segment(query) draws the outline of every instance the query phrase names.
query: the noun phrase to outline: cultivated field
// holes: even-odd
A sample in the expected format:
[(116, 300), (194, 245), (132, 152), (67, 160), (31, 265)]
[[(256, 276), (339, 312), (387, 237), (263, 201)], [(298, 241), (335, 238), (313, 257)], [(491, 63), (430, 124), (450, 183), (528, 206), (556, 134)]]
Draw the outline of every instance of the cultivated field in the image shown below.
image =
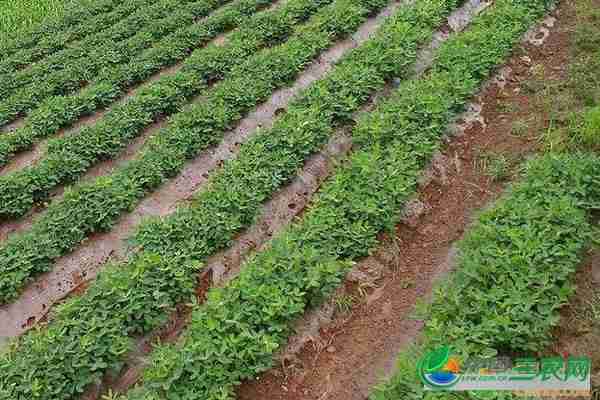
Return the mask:
[[(600, 361), (600, 350), (584, 343), (600, 343), (600, 328), (592, 311), (600, 309), (597, 212), (600, 207), (600, 8), (598, 1), (503, 0), (103, 0), (71, 6), (0, 45), (0, 400), (250, 399), (381, 400), (432, 398), (419, 381), (414, 367), (423, 354), (449, 343), (459, 355), (561, 354), (566, 347)], [(435, 398), (479, 399), (477, 393), (439, 393)], [(588, 337), (568, 330), (582, 314)], [(490, 398), (510, 398), (513, 394), (489, 393)], [(417, 303), (419, 324), (411, 323)], [(583, 293), (597, 302), (582, 302)], [(591, 382), (597, 386), (597, 364)]]

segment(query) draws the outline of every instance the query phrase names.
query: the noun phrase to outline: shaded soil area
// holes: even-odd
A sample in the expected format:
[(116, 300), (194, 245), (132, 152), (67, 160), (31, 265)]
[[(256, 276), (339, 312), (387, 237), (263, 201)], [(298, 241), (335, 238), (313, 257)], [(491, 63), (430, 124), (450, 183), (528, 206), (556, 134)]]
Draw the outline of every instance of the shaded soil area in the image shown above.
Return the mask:
[[(573, 3), (565, 0), (544, 23), (530, 34), (508, 62), (479, 94), (457, 122), (457, 127), (424, 176), (416, 198), (409, 205), (405, 219), (397, 226), (395, 238), (382, 238), (382, 245), (374, 255), (362, 261), (348, 277), (344, 287), (326, 308), (312, 312), (330, 315), (321, 318), (317, 328), (313, 327), (310, 335), (297, 334), (291, 342), (300, 341), (303, 345), (289, 348), (281, 354), (278, 366), (252, 381), (244, 382), (238, 391), (238, 398), (245, 400), (263, 399), (310, 400), (365, 400), (373, 386), (383, 377), (392, 373), (396, 354), (404, 346), (414, 340), (423, 322), (410, 317), (416, 302), (427, 299), (436, 280), (452, 269), (455, 252), (454, 243), (460, 239), (478, 211), (500, 195), (507, 182), (515, 178), (518, 164), (542, 147), (539, 135), (551, 121), (550, 112), (541, 107), (536, 86), (541, 70), (544, 81), (565, 80), (570, 56), (570, 39), (575, 23)], [(495, 167), (499, 158), (503, 160), (501, 169)], [(526, 121), (527, 126), (515, 124), (515, 121)]]

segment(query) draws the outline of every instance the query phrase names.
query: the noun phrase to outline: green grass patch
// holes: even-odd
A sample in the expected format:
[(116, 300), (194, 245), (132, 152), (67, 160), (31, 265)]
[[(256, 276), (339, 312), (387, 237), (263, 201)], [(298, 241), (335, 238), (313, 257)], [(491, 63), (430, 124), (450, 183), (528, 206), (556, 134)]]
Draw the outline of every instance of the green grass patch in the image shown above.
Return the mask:
[(600, 106), (596, 106), (585, 111), (579, 114), (574, 114), (570, 129), (570, 133), (569, 137), (571, 142), (572, 147), (583, 149), (600, 150)]
[(77, 6), (85, 6), (91, 3), (93, 0), (0, 0), (0, 46), (5, 42), (15, 38), (21, 35), (27, 35), (31, 29), (40, 25), (41, 23), (62, 18), (70, 7)]
[(511, 161), (507, 155), (500, 153), (485, 152), (478, 157), (477, 162), (480, 170), (482, 171), (495, 182), (505, 181), (510, 176), (511, 170)]
[(566, 78), (559, 77), (541, 67), (535, 69), (533, 77), (524, 83), (525, 87), (534, 97), (535, 113), (542, 128), (538, 134), (544, 150), (551, 152), (565, 152), (583, 150), (598, 150), (598, 141), (595, 125), (594, 108), (600, 105), (600, 39), (600, 13), (592, 0), (583, 0), (575, 4), (577, 25), (571, 35), (570, 48), (570, 60), (567, 69), (568, 74)]

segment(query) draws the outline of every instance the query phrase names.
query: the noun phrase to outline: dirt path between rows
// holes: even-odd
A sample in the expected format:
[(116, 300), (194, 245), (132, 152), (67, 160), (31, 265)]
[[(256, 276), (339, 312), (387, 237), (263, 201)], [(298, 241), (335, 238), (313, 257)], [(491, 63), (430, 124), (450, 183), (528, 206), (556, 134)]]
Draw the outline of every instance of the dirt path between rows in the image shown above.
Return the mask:
[[(529, 35), (523, 45), (474, 100), (459, 122), (456, 134), (436, 157), (424, 178), (417, 197), (408, 208), (408, 214), (397, 227), (395, 240), (384, 239), (381, 248), (372, 256), (362, 261), (348, 277), (344, 288), (337, 293), (338, 299), (311, 313), (299, 324), (301, 331), (280, 356), (279, 366), (252, 381), (244, 382), (237, 392), (240, 400), (364, 400), (383, 376), (388, 376), (393, 372), (396, 354), (404, 346), (414, 341), (424, 321), (410, 318), (416, 301), (427, 299), (436, 280), (452, 269), (455, 252), (454, 244), (460, 239), (478, 211), (499, 196), (506, 184), (494, 181), (482, 168), (481, 155), (489, 153), (505, 153), (520, 161), (535, 151), (540, 144), (532, 134), (513, 135), (513, 122), (535, 113), (533, 95), (523, 88), (522, 82), (533, 76), (539, 63), (553, 76), (563, 76), (570, 57), (568, 42), (575, 21), (572, 1), (564, 1), (551, 17)], [(350, 311), (343, 312), (338, 306), (351, 296), (355, 299)], [(542, 117), (541, 124), (548, 122)]]

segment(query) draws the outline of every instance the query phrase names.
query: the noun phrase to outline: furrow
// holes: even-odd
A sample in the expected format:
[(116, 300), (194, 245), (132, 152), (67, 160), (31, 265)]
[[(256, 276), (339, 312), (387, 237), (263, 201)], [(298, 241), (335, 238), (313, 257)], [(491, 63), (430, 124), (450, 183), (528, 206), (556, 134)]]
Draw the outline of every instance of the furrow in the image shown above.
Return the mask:
[[(372, 255), (360, 260), (347, 274), (343, 285), (322, 305), (309, 311), (293, 325), (293, 334), (285, 347), (276, 354), (277, 371), (268, 371), (257, 380), (245, 381), (237, 392), (240, 399), (252, 399), (267, 396), (273, 400), (285, 399), (296, 393), (303, 393), (306, 399), (317, 399), (326, 391), (331, 398), (365, 400), (384, 374), (388, 378), (394, 371), (398, 352), (416, 341), (424, 323), (411, 317), (416, 301), (430, 301), (432, 289), (455, 267), (457, 253), (456, 244), (473, 220), (477, 212), (499, 195), (504, 185), (494, 181), (474, 162), (483, 147), (504, 149), (507, 144), (523, 157), (530, 153), (532, 146), (523, 144), (527, 139), (515, 138), (508, 132), (489, 141), (487, 130), (507, 130), (502, 115), (491, 115), (497, 93), (512, 90), (506, 87), (508, 81), (518, 82), (510, 67), (502, 67), (487, 81), (466, 110), (452, 118), (443, 140), (445, 144), (442, 153), (436, 153), (418, 180), (419, 194), (408, 201), (391, 239), (382, 240)], [(528, 32), (522, 42), (528, 54), (531, 49), (529, 38), (546, 29), (547, 18)], [(339, 300), (354, 298), (352, 311), (341, 310)], [(521, 63), (518, 52), (512, 56), (510, 64)], [(335, 349), (334, 358), (328, 356), (326, 348)], [(426, 53), (419, 60), (430, 60), (431, 56)], [(223, 271), (222, 265), (217, 263), (215, 271)], [(343, 365), (334, 361), (340, 358), (344, 359)], [(374, 326), (379, 330), (376, 334), (371, 333)], [(416, 70), (424, 69), (419, 61)], [(486, 118), (481, 114), (487, 107)]]
[[(550, 154), (531, 160), (526, 164), (524, 177), (507, 191), (504, 196), (481, 214), (459, 243), (455, 272), (433, 295), (419, 343), (415, 348), (401, 352), (398, 370), (390, 380), (376, 389), (374, 398), (384, 400), (402, 397), (425, 398), (422, 384), (417, 384), (413, 361), (446, 343), (455, 343), (453, 350), (457, 354), (475, 356), (492, 353), (502, 355), (526, 352), (544, 352), (551, 342), (552, 329), (560, 322), (560, 310), (575, 290), (571, 278), (581, 263), (594, 235), (591, 212), (600, 206), (599, 182), (600, 160), (595, 154), (576, 153), (572, 154)], [(460, 399), (474, 399), (470, 392), (463, 392)], [(528, 226), (517, 234), (514, 226)], [(493, 317), (502, 316), (501, 323)], [(459, 306), (467, 303), (474, 307)]]
[[(208, 258), (200, 276), (196, 290), (196, 296), (201, 303), (206, 290), (211, 287), (222, 287), (239, 274), (241, 265), (251, 252), (261, 250), (273, 236), (277, 234), (288, 225), (300, 214), (322, 182), (351, 147), (351, 138), (341, 133), (331, 138), (323, 151), (311, 157), (295, 179), (287, 186), (274, 195), (263, 207), (259, 217), (251, 227), (234, 240), (230, 247)], [(159, 340), (164, 343), (175, 341), (188, 322), (190, 309), (181, 304), (170, 317), (167, 323), (149, 334), (136, 340), (135, 350), (128, 354), (126, 363), (117, 377), (112, 377), (93, 389), (93, 396), (88, 396), (86, 400), (98, 399), (101, 395), (111, 391), (115, 393), (123, 393), (139, 381), (155, 342)]]

